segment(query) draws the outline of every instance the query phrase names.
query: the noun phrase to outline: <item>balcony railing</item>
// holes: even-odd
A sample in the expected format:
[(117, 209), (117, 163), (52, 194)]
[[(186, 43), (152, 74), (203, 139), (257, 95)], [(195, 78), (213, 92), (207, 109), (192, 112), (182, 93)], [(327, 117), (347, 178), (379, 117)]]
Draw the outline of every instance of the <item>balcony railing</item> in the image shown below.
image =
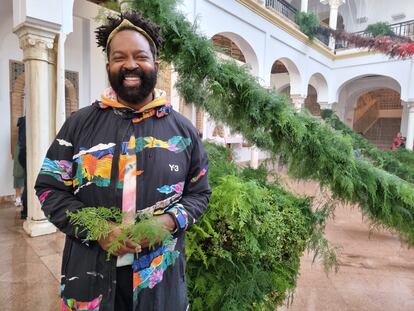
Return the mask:
[(403, 37), (409, 37), (414, 36), (414, 20), (409, 20), (411, 21), (407, 21), (390, 25), (391, 29), (394, 33), (395, 35)]
[[(407, 37), (409, 38), (414, 36), (414, 20), (409, 20), (411, 21), (407, 21), (399, 23), (391, 24), (390, 27), (393, 32), (396, 36), (403, 37)], [(348, 44), (347, 42), (340, 41), (336, 41), (336, 48), (338, 49), (353, 48), (353, 46)], [(355, 32), (355, 33), (364, 37), (370, 37), (372, 36), (364, 31)]]
[(266, 0), (266, 7), (283, 15), (292, 21), (295, 22), (295, 17), (296, 13), (298, 10), (290, 4), (287, 2), (283, 0)]

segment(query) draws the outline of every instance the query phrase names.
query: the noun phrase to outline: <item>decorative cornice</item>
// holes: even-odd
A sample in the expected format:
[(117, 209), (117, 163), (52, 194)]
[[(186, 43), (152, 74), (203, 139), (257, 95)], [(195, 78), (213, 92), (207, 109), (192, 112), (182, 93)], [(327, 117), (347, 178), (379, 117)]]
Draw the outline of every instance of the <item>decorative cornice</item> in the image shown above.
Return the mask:
[(19, 37), (20, 48), (24, 50), (27, 49), (32, 48), (44, 50), (48, 50), (53, 49), (54, 44), (54, 40), (50, 38), (45, 37), (34, 34), (27, 33)]
[(332, 8), (336, 8), (336, 9), (340, 7), (341, 5), (345, 3), (345, 0), (321, 0), (319, 1), (323, 4), (327, 4)]
[(410, 113), (414, 113), (414, 101), (406, 102), (404, 101), (403, 103), (409, 111)]

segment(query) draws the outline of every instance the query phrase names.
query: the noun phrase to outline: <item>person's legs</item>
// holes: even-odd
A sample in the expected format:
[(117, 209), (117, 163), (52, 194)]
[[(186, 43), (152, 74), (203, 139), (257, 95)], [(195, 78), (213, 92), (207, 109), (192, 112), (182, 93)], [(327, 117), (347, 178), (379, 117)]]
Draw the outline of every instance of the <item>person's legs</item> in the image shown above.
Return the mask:
[(22, 194), (22, 199), (21, 197), (22, 203), (22, 208), (21, 215), (21, 219), (26, 219), (27, 217), (27, 182), (25, 178), (24, 184), (24, 188)]
[(15, 187), (15, 204), (16, 208), (17, 206), (21, 206), (22, 204), (21, 196), (22, 194), (21, 188), (18, 186), (19, 187)]
[(120, 311), (133, 311), (133, 271), (131, 266), (126, 266), (122, 267), (118, 267), (117, 270), (116, 284), (115, 303), (115, 310)]

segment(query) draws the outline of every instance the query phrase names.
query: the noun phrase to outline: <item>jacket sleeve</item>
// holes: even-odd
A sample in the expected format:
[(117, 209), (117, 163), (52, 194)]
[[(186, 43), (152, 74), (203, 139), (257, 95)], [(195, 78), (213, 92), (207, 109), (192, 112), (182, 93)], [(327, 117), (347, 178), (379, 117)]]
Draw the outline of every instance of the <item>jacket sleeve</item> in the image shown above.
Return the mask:
[(181, 200), (166, 210), (166, 212), (172, 216), (176, 224), (176, 232), (183, 231), (193, 224), (199, 219), (206, 209), (208, 205), (209, 198), (211, 194), (211, 190), (208, 181), (208, 158), (201, 141), (197, 136), (191, 152), (191, 162), (189, 171)]
[(74, 151), (72, 141), (71, 120), (73, 123), (73, 118), (69, 118), (65, 123), (50, 147), (47, 153), (35, 184), (35, 189), (43, 210), (49, 221), (55, 225), (59, 230), (70, 236), (82, 239), (86, 239), (86, 233), (81, 229), (76, 227), (70, 223), (67, 215), (67, 211), (75, 211), (84, 207), (83, 203), (77, 199), (73, 192), (73, 183), (72, 179), (73, 169), (73, 157)]

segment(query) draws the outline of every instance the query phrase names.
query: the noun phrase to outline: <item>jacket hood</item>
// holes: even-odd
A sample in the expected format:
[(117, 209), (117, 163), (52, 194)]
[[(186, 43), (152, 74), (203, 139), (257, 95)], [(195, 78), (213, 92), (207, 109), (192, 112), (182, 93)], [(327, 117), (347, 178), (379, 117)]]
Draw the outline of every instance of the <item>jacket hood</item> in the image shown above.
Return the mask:
[(131, 112), (140, 113), (153, 108), (158, 107), (165, 106), (169, 106), (169, 103), (167, 99), (166, 92), (162, 90), (158, 89), (154, 89), (153, 93), (154, 95), (154, 100), (142, 107), (138, 110), (135, 110), (129, 107), (124, 105), (118, 101), (116, 92), (110, 87), (102, 91), (101, 98), (101, 102), (99, 102), (100, 108), (105, 109), (109, 107), (125, 109), (131, 110)]

